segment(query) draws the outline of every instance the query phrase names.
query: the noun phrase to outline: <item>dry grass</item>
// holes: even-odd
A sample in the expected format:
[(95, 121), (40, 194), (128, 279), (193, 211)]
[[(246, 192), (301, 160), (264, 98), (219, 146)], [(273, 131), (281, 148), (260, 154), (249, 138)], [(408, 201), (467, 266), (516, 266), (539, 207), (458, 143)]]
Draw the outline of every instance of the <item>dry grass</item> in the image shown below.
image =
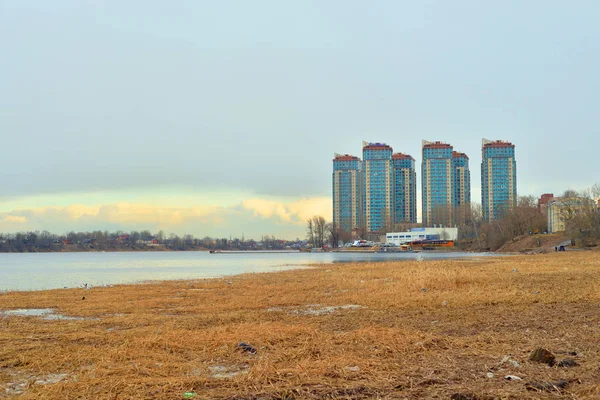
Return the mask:
[(499, 252), (507, 253), (516, 252), (527, 252), (542, 253), (555, 251), (554, 247), (560, 244), (571, 239), (563, 233), (555, 233), (553, 234), (545, 234), (523, 235), (508, 242), (498, 249)]
[[(449, 398), (454, 393), (473, 393), (480, 398), (533, 399), (545, 398), (600, 399), (600, 255), (594, 251), (466, 260), (348, 264), (266, 274), (248, 274), (225, 279), (171, 282), (103, 288), (4, 293), (0, 295), (0, 310), (23, 308), (53, 308), (64, 315), (90, 318), (79, 320), (46, 320), (34, 317), (0, 316), (0, 398), (21, 389), (21, 398), (68, 399), (182, 398), (185, 391), (197, 392), (197, 398), (250, 399), (386, 399)], [(527, 361), (530, 351), (539, 346), (547, 347), (560, 359), (573, 350), (581, 366), (565, 369)], [(544, 382), (565, 379), (571, 383), (563, 392), (529, 392), (524, 386), (529, 382)], [(235, 350), (241, 340), (259, 349), (255, 355)], [(521, 364), (519, 368), (500, 362), (506, 354)], [(523, 381), (506, 381), (504, 375), (522, 376)]]

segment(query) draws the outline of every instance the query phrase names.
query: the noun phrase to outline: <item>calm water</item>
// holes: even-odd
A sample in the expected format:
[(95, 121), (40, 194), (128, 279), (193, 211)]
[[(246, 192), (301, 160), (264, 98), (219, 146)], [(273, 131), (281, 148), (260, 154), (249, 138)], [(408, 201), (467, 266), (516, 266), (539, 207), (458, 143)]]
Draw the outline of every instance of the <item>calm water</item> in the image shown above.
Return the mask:
[(303, 267), (315, 263), (325, 263), (359, 261), (408, 260), (420, 257), (424, 259), (445, 258), (457, 258), (479, 256), (486, 256), (490, 254), (456, 253), (288, 253), (271, 254), (259, 253), (229, 254), (210, 254), (206, 252), (109, 252), (105, 253), (56, 253), (0, 254), (0, 290), (34, 290), (73, 287), (86, 283), (96, 286), (107, 284), (132, 283), (151, 280), (159, 280), (211, 278), (250, 272), (264, 272)]

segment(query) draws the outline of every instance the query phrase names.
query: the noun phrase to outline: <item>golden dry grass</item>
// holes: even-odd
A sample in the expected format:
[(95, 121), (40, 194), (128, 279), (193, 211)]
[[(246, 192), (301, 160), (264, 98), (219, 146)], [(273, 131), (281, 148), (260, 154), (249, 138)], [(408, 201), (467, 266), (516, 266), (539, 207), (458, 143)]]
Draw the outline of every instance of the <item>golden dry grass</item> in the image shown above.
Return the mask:
[[(455, 393), (472, 393), (480, 398), (523, 399), (557, 398), (600, 399), (600, 254), (592, 251), (464, 260), (347, 264), (265, 274), (249, 274), (223, 279), (170, 282), (100, 288), (6, 293), (0, 295), (0, 310), (23, 308), (53, 308), (64, 315), (90, 318), (81, 320), (46, 320), (35, 317), (0, 316), (0, 397), (12, 395), (20, 383), (21, 398), (68, 399), (181, 399), (185, 391), (194, 391), (199, 399), (389, 399), (448, 398)], [(578, 367), (564, 369), (528, 361), (529, 352), (540, 345), (564, 359), (566, 352), (577, 351)], [(534, 392), (526, 390), (525, 383), (554, 381), (561, 378), (571, 382), (564, 392)], [(259, 349), (255, 356), (235, 349), (241, 340)], [(500, 363), (506, 354), (521, 364), (520, 368)], [(519, 375), (524, 381), (506, 381), (504, 375)], [(54, 377), (62, 378), (56, 383), (46, 383)]]

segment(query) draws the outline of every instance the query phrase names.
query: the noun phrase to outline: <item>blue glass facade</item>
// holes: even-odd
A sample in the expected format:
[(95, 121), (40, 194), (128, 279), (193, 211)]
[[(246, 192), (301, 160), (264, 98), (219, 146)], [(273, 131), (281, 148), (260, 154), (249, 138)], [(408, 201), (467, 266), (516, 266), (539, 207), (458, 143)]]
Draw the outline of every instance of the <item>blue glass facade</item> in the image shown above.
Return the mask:
[(505, 211), (516, 206), (517, 196), (515, 147), (512, 143), (500, 141), (490, 141), (483, 138), (482, 147), (481, 180), (482, 184), (482, 207), (484, 220), (489, 222), (502, 216)]
[(453, 159), (452, 157), (453, 165), (453, 193), (452, 204), (456, 207), (465, 204), (470, 204), (471, 200), (470, 180), (469, 159), (465, 153), (453, 152)]
[(407, 222), (416, 223), (417, 219), (416, 210), (416, 181), (415, 160), (411, 156), (399, 153), (392, 156), (394, 192), (394, 208), (393, 212), (394, 218), (394, 223), (400, 223)]
[(438, 142), (431, 142), (423, 141), (422, 158), (422, 221), (425, 227), (433, 223), (434, 219), (434, 212), (437, 214), (436, 223), (441, 223), (446, 225), (450, 224), (450, 217), (453, 194), (452, 184), (453, 172), (453, 167), (452, 158), (453, 148), (449, 144)]
[(362, 225), (362, 173), (361, 175), (362, 163), (358, 157), (347, 155), (337, 155), (333, 160), (333, 172), (332, 176), (333, 194), (333, 221), (337, 228), (348, 233)]
[(457, 207), (464, 204), (469, 204), (471, 200), (469, 159), (466, 154), (453, 151), (453, 147), (447, 143), (423, 141), (422, 182), (422, 208), (423, 216), (422, 221), (425, 226), (438, 225), (451, 226), (455, 224), (454, 212)]
[(393, 215), (392, 214), (393, 195), (392, 190), (393, 185), (392, 178), (392, 155), (393, 151), (391, 147), (382, 143), (363, 143), (363, 197), (364, 221), (367, 232), (384, 232), (388, 226), (392, 224)]

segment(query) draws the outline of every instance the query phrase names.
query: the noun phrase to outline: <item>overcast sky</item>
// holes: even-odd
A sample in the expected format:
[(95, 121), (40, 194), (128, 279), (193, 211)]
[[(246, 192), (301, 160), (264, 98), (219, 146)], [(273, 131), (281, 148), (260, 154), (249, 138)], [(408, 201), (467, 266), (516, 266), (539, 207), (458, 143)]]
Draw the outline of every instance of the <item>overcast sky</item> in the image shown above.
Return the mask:
[(348, 1), (84, 1), (0, 0), (0, 232), (27, 230), (147, 229), (199, 235), (260, 237), (263, 233), (292, 238), (304, 236), (304, 219), (316, 213), (331, 217), (331, 176), (333, 152), (361, 155), (361, 140), (384, 142), (416, 158), (420, 175), (421, 139), (446, 141), (470, 157), (473, 200), (480, 203), (481, 138), (509, 140), (516, 145), (519, 195), (530, 195), (586, 188), (598, 181), (600, 112), (600, 4), (596, 1)]

